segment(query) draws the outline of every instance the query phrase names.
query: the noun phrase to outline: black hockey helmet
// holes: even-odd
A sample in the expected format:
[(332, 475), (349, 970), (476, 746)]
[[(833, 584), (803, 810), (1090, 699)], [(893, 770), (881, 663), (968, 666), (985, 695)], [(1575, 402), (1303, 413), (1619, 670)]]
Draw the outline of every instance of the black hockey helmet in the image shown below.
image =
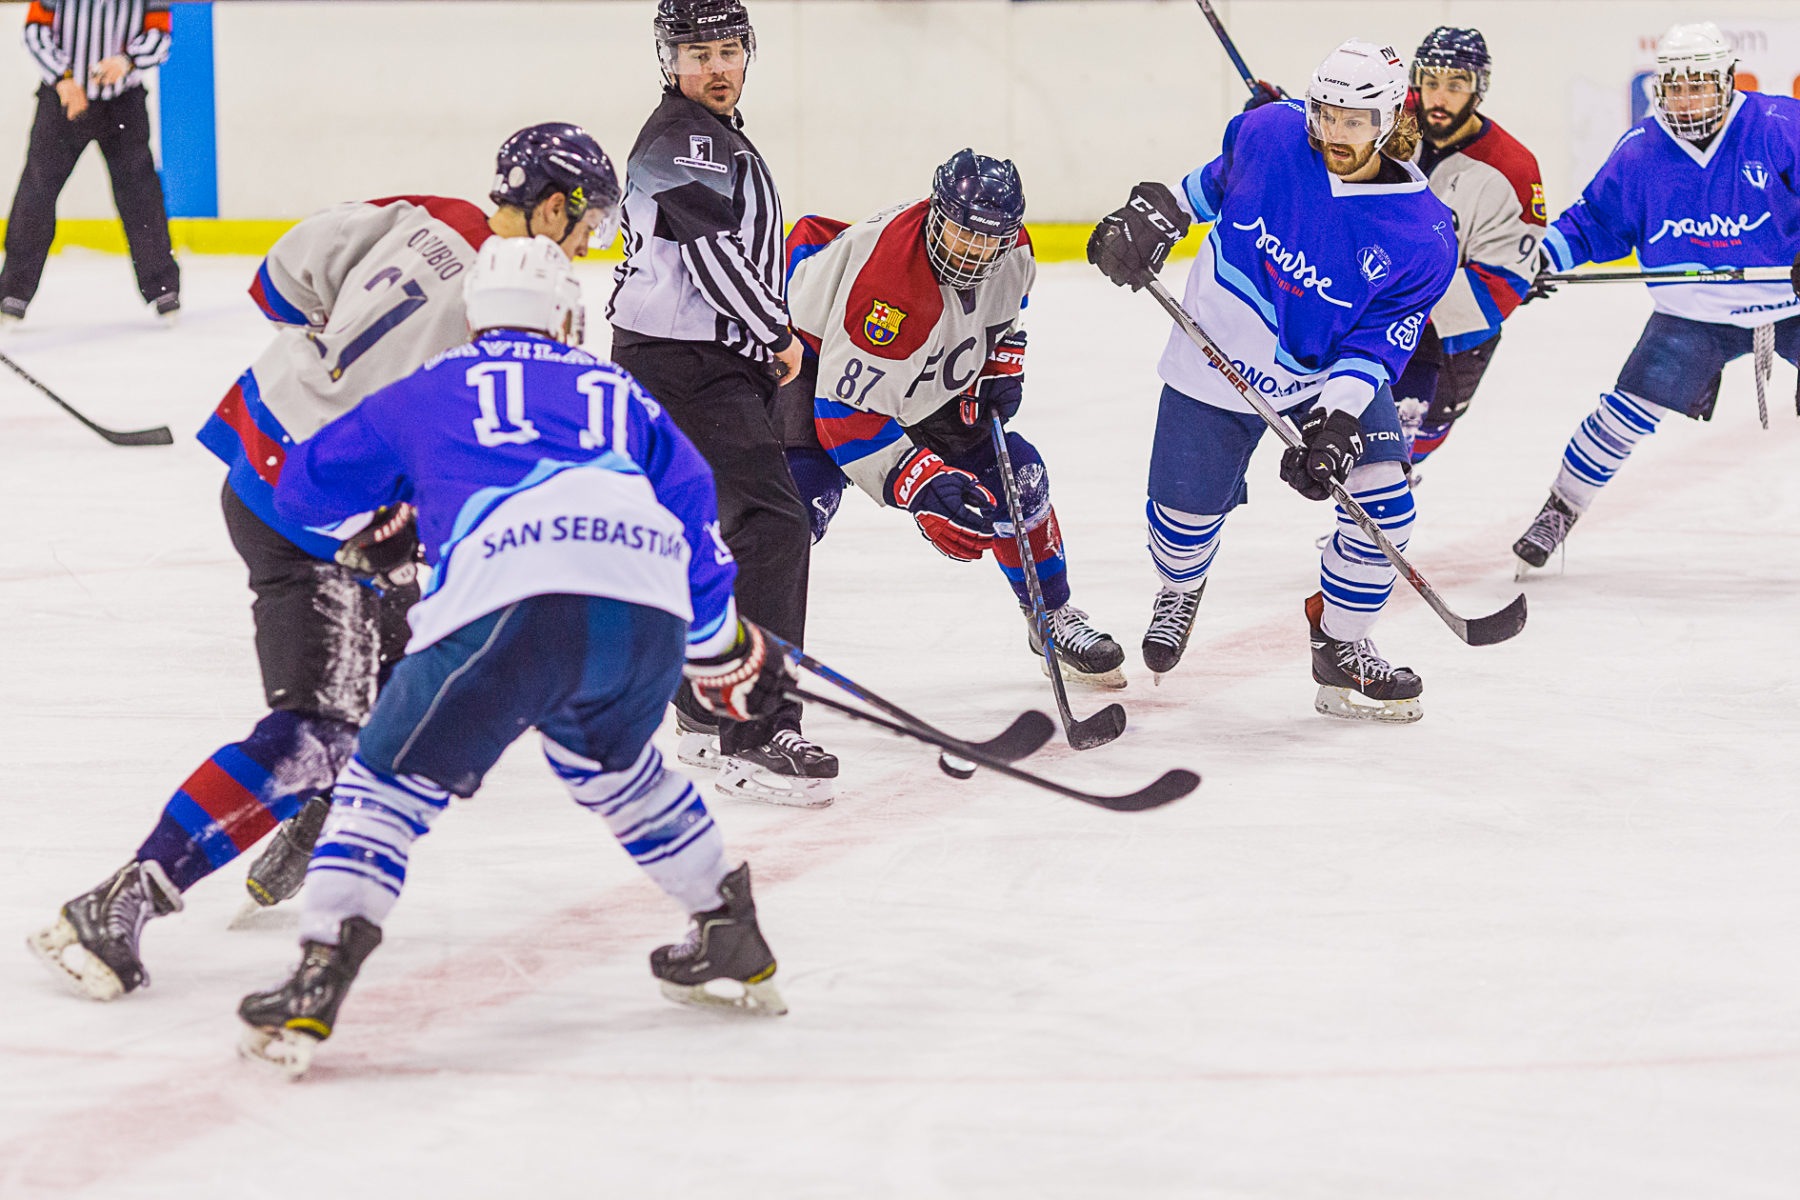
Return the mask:
[(992, 273), (1015, 245), (1024, 222), (1025, 200), (1018, 171), (1012, 162), (980, 155), (966, 148), (951, 156), (935, 173), (927, 223), (927, 253), (939, 282), (960, 290), (969, 289)]
[(495, 203), (517, 207), (529, 213), (547, 196), (557, 191), (566, 194), (570, 221), (578, 221), (590, 208), (597, 207), (604, 213), (617, 209), (621, 198), (620, 185), (612, 163), (597, 141), (580, 126), (553, 121), (528, 127), (510, 136), (497, 153), (495, 181), (488, 197)]
[(671, 84), (675, 69), (677, 49), (680, 45), (738, 38), (742, 42), (746, 62), (755, 55), (755, 35), (747, 9), (741, 0), (659, 0), (653, 26), (665, 82)]
[(1460, 70), (1469, 72), (1473, 78), (1476, 95), (1486, 95), (1492, 59), (1484, 38), (1478, 29), (1446, 26), (1439, 26), (1425, 36), (1414, 55), (1411, 76), (1412, 86), (1419, 87), (1421, 70)]

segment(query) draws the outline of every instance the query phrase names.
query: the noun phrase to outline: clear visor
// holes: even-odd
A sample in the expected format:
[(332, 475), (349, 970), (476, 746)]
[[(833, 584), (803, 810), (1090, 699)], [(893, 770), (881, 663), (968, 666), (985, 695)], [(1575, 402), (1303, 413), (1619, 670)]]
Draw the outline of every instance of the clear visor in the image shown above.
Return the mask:
[(1422, 92), (1429, 89), (1446, 93), (1452, 96), (1466, 96), (1474, 94), (1480, 90), (1480, 84), (1474, 72), (1465, 69), (1441, 67), (1419, 66), (1415, 65), (1411, 73), (1411, 84)]
[(663, 67), (671, 76), (704, 76), (744, 70), (754, 57), (755, 43), (753, 35), (747, 39), (735, 37), (715, 41), (673, 44), (663, 43), (658, 47)]
[(610, 248), (617, 238), (621, 223), (621, 208), (617, 205), (609, 207), (591, 206), (584, 210), (577, 219), (577, 225), (587, 230), (587, 247), (592, 252), (602, 252)]
[(1380, 113), (1375, 109), (1339, 107), (1308, 98), (1306, 106), (1308, 132), (1313, 138), (1323, 143), (1354, 146), (1375, 144), (1381, 136)]
[(1654, 87), (1654, 98), (1659, 113), (1670, 128), (1684, 138), (1706, 137), (1721, 124), (1731, 102), (1734, 86), (1729, 70), (1695, 71), (1683, 69), (1657, 75)]

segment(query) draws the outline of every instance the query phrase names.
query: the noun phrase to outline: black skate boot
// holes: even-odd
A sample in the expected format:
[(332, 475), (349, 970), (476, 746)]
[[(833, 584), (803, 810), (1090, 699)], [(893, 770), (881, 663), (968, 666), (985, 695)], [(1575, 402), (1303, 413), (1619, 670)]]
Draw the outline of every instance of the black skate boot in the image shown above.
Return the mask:
[(150, 983), (149, 975), (138, 954), (142, 929), (150, 919), (182, 910), (183, 899), (158, 863), (132, 861), (93, 890), (65, 904), (54, 924), (28, 937), (27, 945), (56, 975), (80, 994), (106, 1002)]
[(1378, 654), (1371, 640), (1339, 641), (1322, 631), (1323, 601), (1321, 593), (1315, 593), (1304, 602), (1310, 633), (1313, 678), (1320, 686), (1314, 709), (1321, 714), (1340, 718), (1409, 724), (1422, 718), (1422, 679), (1408, 668), (1391, 666)]
[(307, 1070), (318, 1043), (330, 1037), (340, 1008), (364, 961), (383, 940), (380, 928), (362, 917), (351, 917), (342, 922), (337, 946), (308, 941), (303, 944), (303, 957), (293, 976), (278, 989), (246, 995), (237, 1011), (245, 1026), (238, 1049), (245, 1058), (272, 1065), (297, 1078)]
[[(729, 1008), (760, 1016), (780, 1016), (788, 1010), (773, 981), (778, 965), (757, 923), (747, 862), (729, 873), (720, 883), (721, 907), (694, 915), (687, 938), (679, 944), (661, 946), (650, 954), (651, 973), (660, 980), (663, 994), (675, 1002), (697, 1006)], [(718, 980), (734, 981), (743, 987), (738, 996), (707, 990), (706, 984)]]
[(1205, 581), (1193, 592), (1178, 592), (1166, 586), (1159, 590), (1154, 602), (1152, 618), (1143, 639), (1141, 649), (1145, 664), (1153, 673), (1154, 682), (1160, 685), (1160, 676), (1170, 671), (1178, 664), (1186, 649), (1199, 603), (1204, 593)]
[(1521, 580), (1527, 576), (1530, 570), (1544, 568), (1550, 555), (1562, 545), (1580, 514), (1575, 511), (1553, 491), (1526, 532), (1513, 545), (1512, 550), (1522, 564), (1517, 570), (1515, 578)]
[(726, 757), (713, 787), (725, 796), (790, 807), (821, 808), (830, 805), (834, 796), (834, 782), (840, 768), (838, 759), (804, 737), (797, 730), (778, 730), (767, 744)]
[(267, 908), (282, 903), (297, 894), (304, 883), (308, 864), (331, 806), (330, 794), (309, 798), (297, 814), (278, 827), (266, 848), (248, 869), (245, 884), (253, 908)]
[[(1087, 614), (1070, 603), (1046, 614), (1058, 657), (1067, 678), (1096, 687), (1117, 690), (1127, 686), (1122, 670), (1124, 651), (1109, 635), (1094, 628)], [(1028, 627), (1028, 645), (1033, 655), (1042, 660), (1044, 656), (1043, 644), (1030, 609), (1021, 609)], [(1046, 661), (1043, 669), (1048, 676), (1049, 667)]]

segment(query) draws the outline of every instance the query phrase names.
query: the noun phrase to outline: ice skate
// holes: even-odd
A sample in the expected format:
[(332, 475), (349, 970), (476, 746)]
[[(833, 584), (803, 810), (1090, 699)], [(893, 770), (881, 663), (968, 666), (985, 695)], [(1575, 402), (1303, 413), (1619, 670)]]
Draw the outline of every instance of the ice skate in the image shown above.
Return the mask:
[(724, 758), (714, 785), (715, 791), (724, 796), (787, 807), (822, 808), (832, 803), (839, 760), (794, 730), (778, 730), (768, 743)]
[(350, 917), (341, 924), (338, 945), (304, 942), (302, 959), (293, 976), (278, 989), (246, 995), (237, 1011), (245, 1026), (239, 1042), (239, 1052), (244, 1058), (277, 1068), (291, 1078), (298, 1078), (309, 1068), (316, 1046), (331, 1035), (341, 1006), (364, 961), (383, 940), (380, 928), (361, 917)]
[(247, 871), (245, 885), (249, 898), (231, 923), (236, 926), (262, 911), (282, 903), (297, 894), (303, 885), (311, 855), (331, 806), (329, 794), (310, 797), (295, 816), (278, 827), (268, 844)]
[(1153, 681), (1159, 686), (1161, 675), (1171, 670), (1179, 663), (1187, 646), (1196, 614), (1205, 586), (1204, 582), (1192, 592), (1178, 592), (1165, 586), (1156, 594), (1151, 621), (1142, 641), (1141, 650), (1146, 667), (1153, 672)]
[[(1070, 603), (1047, 614), (1058, 657), (1067, 679), (1105, 689), (1122, 689), (1128, 685), (1122, 671), (1124, 651), (1109, 635), (1094, 629), (1087, 614)], [(1044, 657), (1042, 641), (1029, 609), (1022, 609), (1028, 625), (1028, 644), (1032, 653), (1042, 661)], [(1042, 667), (1048, 676), (1049, 666), (1047, 660)]]
[(720, 750), (717, 724), (700, 722), (677, 705), (675, 712), (678, 735), (677, 758), (682, 764), (706, 771), (717, 771), (724, 765), (725, 757)]
[(1515, 575), (1515, 580), (1524, 580), (1533, 570), (1545, 567), (1551, 554), (1561, 547), (1580, 514), (1573, 510), (1553, 491), (1528, 529), (1513, 545), (1512, 549), (1519, 562)]
[[(729, 873), (720, 883), (721, 907), (694, 915), (687, 938), (682, 943), (658, 947), (650, 956), (651, 973), (660, 980), (663, 994), (675, 1002), (694, 1006), (730, 1009), (757, 1016), (781, 1016), (788, 1010), (774, 983), (778, 963), (758, 927), (747, 862)], [(722, 981), (740, 985), (729, 992), (711, 989), (706, 985)]]
[(54, 924), (28, 937), (27, 945), (57, 976), (78, 993), (100, 1001), (112, 1000), (151, 982), (138, 952), (142, 929), (150, 919), (182, 910), (183, 899), (158, 863), (132, 861), (96, 888), (65, 904)]
[(1315, 701), (1315, 710), (1321, 714), (1346, 719), (1401, 723), (1412, 723), (1422, 718), (1422, 679), (1408, 668), (1391, 666), (1380, 656), (1371, 640), (1343, 641), (1331, 637), (1322, 631), (1323, 601), (1321, 593), (1315, 593), (1304, 604), (1309, 624), (1313, 677), (1320, 686)]

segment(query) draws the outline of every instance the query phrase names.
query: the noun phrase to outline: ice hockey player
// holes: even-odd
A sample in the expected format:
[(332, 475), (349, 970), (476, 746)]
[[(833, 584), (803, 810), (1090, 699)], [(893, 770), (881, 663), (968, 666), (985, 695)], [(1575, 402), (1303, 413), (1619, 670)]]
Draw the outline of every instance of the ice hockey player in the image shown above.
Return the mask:
[[(1088, 259), (1121, 286), (1146, 286), (1195, 219), (1214, 222), (1186, 284), (1184, 307), (1274, 408), (1298, 421), (1303, 447), (1283, 453), (1281, 478), (1309, 499), (1326, 499), (1332, 482), (1342, 483), (1398, 547), (1405, 545), (1415, 511), (1403, 465), (1407, 456), (1391, 391), (1431, 311), (1447, 290), (1456, 262), (1452, 216), (1411, 161), (1415, 129), (1403, 109), (1408, 78), (1394, 51), (1351, 39), (1332, 52), (1313, 74), (1303, 104), (1287, 100), (1254, 107), (1228, 123), (1221, 156), (1175, 185), (1140, 183), (1126, 206), (1105, 218), (1090, 237)], [(1225, 517), (1247, 498), (1244, 475), (1265, 423), (1177, 327), (1160, 362), (1163, 390), (1149, 471), (1150, 555), (1163, 581), (1142, 646), (1146, 665), (1159, 675), (1174, 668), (1186, 647)], [(1393, 567), (1340, 509), (1337, 530), (1321, 555), (1321, 590), (1306, 601), (1319, 712), (1341, 717), (1411, 722), (1420, 716), (1421, 678), (1382, 659), (1369, 636), (1397, 578)]]
[(551, 236), (569, 256), (585, 254), (591, 235), (617, 211), (619, 188), (613, 168), (596, 142), (576, 125), (548, 124), (522, 129), (500, 148), (491, 198), (499, 208), (491, 217), (466, 200), (409, 195), (337, 206), (305, 219), (277, 241), (255, 275), (250, 294), (278, 330), (273, 342), (227, 393), (199, 439), (230, 466), (222, 497), (226, 527), (249, 572), (258, 657), (269, 712), (244, 739), (214, 752), (176, 791), (133, 859), (92, 890), (72, 900), (28, 943), (56, 973), (86, 995), (107, 1001), (149, 982), (138, 949), (144, 922), (181, 909), (183, 893), (288, 820), (251, 872), (250, 891), (260, 902), (275, 903), (297, 891), (327, 803), (322, 798), (346, 760), (378, 686), (406, 643), (406, 610), (419, 594), (411, 579), (416, 536), (404, 513), (355, 533), (344, 543), (279, 516), (271, 498), (285, 460), (320, 427), (468, 335), (462, 290), (477, 250), (491, 237)]
[[(949, 558), (975, 561), (990, 547), (1026, 615), (1032, 654), (1043, 658), (990, 431), (993, 416), (1012, 419), (1022, 399), (1026, 335), (1020, 315), (1035, 275), (1021, 182), (1013, 164), (963, 149), (937, 168), (930, 196), (885, 210), (855, 225), (809, 215), (788, 235), (788, 296), (793, 322), (808, 352), (798, 378), (782, 388), (779, 399), (788, 464), (811, 514), (813, 539), (822, 538), (849, 480), (883, 505), (909, 511), (926, 539)], [(1073, 678), (1108, 687), (1123, 687), (1123, 650), (1071, 603), (1066, 559), (1042, 457), (1027, 439), (1010, 430), (1006, 434), (1033, 557), (1059, 657)]]
[(1393, 389), (1414, 465), (1422, 462), (1445, 441), (1454, 422), (1466, 411), (1500, 341), (1502, 322), (1523, 300), (1531, 286), (1546, 216), (1541, 178), (1535, 156), (1492, 119), (1479, 112), (1489, 84), (1491, 60), (1485, 40), (1477, 29), (1440, 26), (1427, 35), (1415, 53), (1410, 72), (1422, 142), (1417, 163), (1428, 178), (1432, 192), (1454, 213), (1460, 267), (1419, 338), (1418, 347)]
[[(665, 92), (632, 149), (627, 169), (624, 263), (618, 268), (607, 314), (613, 330), (613, 357), (653, 394), (705, 458), (715, 474), (723, 534), (738, 562), (737, 598), (746, 616), (794, 645), (804, 645), (810, 545), (807, 514), (785, 467), (771, 412), (778, 379), (798, 370), (802, 349), (791, 331), (782, 290), (782, 204), (767, 164), (746, 134), (738, 104), (757, 44), (749, 13), (740, 0), (659, 0), (653, 25)], [(722, 795), (778, 805), (819, 808), (832, 802), (839, 760), (803, 735), (800, 703), (783, 699), (766, 720), (720, 727), (694, 705), (685, 686), (675, 701), (683, 738), (713, 745), (709, 760), (720, 767), (713, 786)]]
[(655, 950), (650, 968), (673, 999), (721, 1003), (704, 983), (733, 980), (738, 1007), (769, 1016), (786, 1011), (773, 982), (776, 962), (757, 926), (747, 864), (728, 870), (722, 838), (690, 781), (665, 769), (651, 740), (684, 669), (706, 708), (743, 720), (771, 704), (794, 676), (757, 627), (738, 618), (732, 598), (733, 561), (721, 548), (711, 473), (692, 445), (625, 371), (572, 345), (581, 292), (557, 243), (543, 237), (485, 243), (466, 279), (466, 309), (475, 337), (372, 396), (295, 449), (274, 494), (284, 520), (326, 528), (361, 512), (413, 505), (433, 581), (411, 616), (413, 635), (340, 776), (301, 899), (302, 962), (284, 986), (243, 999), (244, 1053), (300, 1073), (335, 1024), (337, 1011), (403, 888), (412, 847), (456, 796), (471, 797), (504, 750), (530, 726), (541, 731), (545, 756), (578, 805), (599, 816), (648, 875), (694, 917), (689, 941)]
[[(1555, 219), (1545, 237), (1543, 259), (1547, 270), (1567, 271), (1589, 261), (1611, 261), (1634, 251), (1642, 268), (1790, 266), (1800, 248), (1800, 100), (1735, 89), (1736, 55), (1714, 23), (1674, 25), (1658, 43), (1653, 110), (1621, 138), (1578, 202)], [(1800, 357), (1800, 298), (1788, 282), (1728, 284), (1651, 284), (1652, 314), (1614, 384), (1570, 439), (1546, 503), (1513, 548), (1522, 576), (1543, 565), (1636, 447), (1671, 412), (1709, 420), (1726, 362), (1754, 352), (1760, 387), (1775, 352), (1791, 363)]]

